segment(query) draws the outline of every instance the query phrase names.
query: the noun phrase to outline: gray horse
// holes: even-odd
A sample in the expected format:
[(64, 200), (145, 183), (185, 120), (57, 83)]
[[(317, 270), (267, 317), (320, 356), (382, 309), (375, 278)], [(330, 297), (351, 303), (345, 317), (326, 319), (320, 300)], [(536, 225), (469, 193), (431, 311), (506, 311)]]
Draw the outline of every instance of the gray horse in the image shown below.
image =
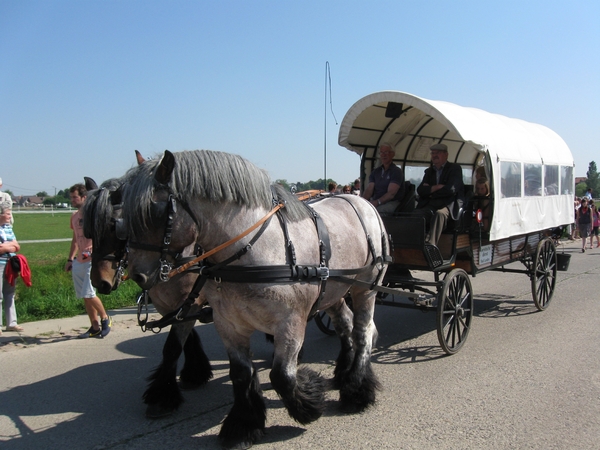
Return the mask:
[[(307, 367), (297, 365), (298, 354), (302, 346), (307, 321), (316, 310), (324, 310), (330, 315), (342, 344), (334, 374), (334, 384), (339, 388), (342, 408), (352, 412), (362, 411), (374, 403), (379, 384), (372, 370), (370, 356), (376, 333), (373, 317), (376, 292), (371, 288), (383, 278), (389, 256), (389, 243), (379, 215), (369, 203), (357, 196), (343, 195), (321, 199), (308, 206), (276, 185), (270, 185), (267, 174), (240, 156), (214, 151), (165, 152), (162, 158), (131, 169), (123, 200), (123, 217), (129, 233), (129, 274), (144, 290), (166, 280), (174, 262), (171, 256), (193, 244), (199, 245), (209, 256), (203, 262), (199, 286), (213, 309), (215, 326), (227, 349), (234, 392), (234, 404), (223, 424), (219, 436), (223, 445), (229, 447), (248, 447), (264, 432), (266, 409), (256, 372), (251, 361), (250, 336), (256, 330), (273, 335), (275, 348), (270, 380), (291, 416), (303, 425), (320, 418), (324, 408), (324, 380)], [(354, 314), (346, 305), (342, 298), (349, 290), (352, 296)]]

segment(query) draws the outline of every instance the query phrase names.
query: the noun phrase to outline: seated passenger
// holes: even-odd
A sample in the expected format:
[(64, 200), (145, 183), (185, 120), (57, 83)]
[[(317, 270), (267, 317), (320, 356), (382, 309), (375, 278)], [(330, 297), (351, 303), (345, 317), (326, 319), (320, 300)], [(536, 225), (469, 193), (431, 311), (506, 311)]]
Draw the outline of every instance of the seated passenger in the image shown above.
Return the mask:
[(487, 179), (483, 178), (479, 178), (475, 186), (476, 208), (481, 211), (482, 217), (482, 225), (484, 231), (489, 231), (489, 227), (490, 207), (491, 204), (489, 199), (490, 193), (489, 183)]
[(490, 195), (489, 183), (487, 179), (485, 178), (479, 178), (476, 183), (475, 188), (475, 195), (479, 197), (486, 197)]
[(525, 179), (524, 184), (525, 196), (541, 196), (542, 192), (541, 181), (536, 178), (528, 175)]
[(446, 227), (449, 217), (456, 220), (463, 201), (464, 187), (462, 175), (462, 169), (459, 164), (448, 162), (448, 152), (446, 144), (435, 144), (430, 147), (432, 165), (425, 171), (423, 180), (416, 190), (419, 196), (417, 208), (426, 211), (431, 211), (433, 214), (427, 239), (428, 243), (437, 245), (439, 238)]
[(368, 184), (362, 196), (370, 201), (380, 213), (393, 213), (404, 196), (405, 185), (404, 180), (404, 174), (401, 168), (395, 165), (393, 161), (395, 153), (390, 143), (382, 143), (379, 148), (379, 156), (382, 164), (370, 173)]

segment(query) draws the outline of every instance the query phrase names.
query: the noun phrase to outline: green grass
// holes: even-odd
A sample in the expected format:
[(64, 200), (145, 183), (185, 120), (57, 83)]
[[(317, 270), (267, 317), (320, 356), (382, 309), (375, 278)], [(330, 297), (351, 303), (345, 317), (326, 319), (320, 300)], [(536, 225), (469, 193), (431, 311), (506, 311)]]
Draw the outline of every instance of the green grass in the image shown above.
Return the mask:
[[(32, 273), (32, 287), (26, 287), (20, 278), (17, 282), (16, 300), (17, 314), (19, 323), (56, 318), (69, 317), (86, 313), (82, 300), (76, 298), (70, 273), (63, 271), (70, 248), (70, 241), (65, 242), (27, 243), (22, 244), (20, 253), (26, 256)], [(21, 213), (15, 215), (14, 231), (18, 241), (48, 239), (70, 238), (73, 234), (69, 227), (70, 213), (41, 213), (31, 214)], [(129, 281), (124, 283), (110, 295), (99, 295), (107, 310), (134, 305), (140, 289), (135, 283)]]
[(70, 228), (70, 219), (72, 212), (48, 213), (20, 213), (18, 212), (13, 214), (14, 218), (13, 228), (18, 240), (36, 240), (49, 239), (72, 238), (72, 232)]

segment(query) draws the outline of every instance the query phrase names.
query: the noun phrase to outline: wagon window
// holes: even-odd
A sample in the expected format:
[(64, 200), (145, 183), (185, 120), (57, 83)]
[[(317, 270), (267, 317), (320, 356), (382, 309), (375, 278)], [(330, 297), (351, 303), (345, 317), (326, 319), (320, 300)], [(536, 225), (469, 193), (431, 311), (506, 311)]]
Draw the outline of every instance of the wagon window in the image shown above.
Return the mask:
[(524, 167), (525, 168), (524, 175), (524, 186), (525, 196), (542, 196), (542, 164), (525, 164)]
[(555, 165), (545, 165), (544, 168), (544, 191), (545, 195), (559, 195), (559, 166)]
[(501, 193), (502, 197), (521, 197), (521, 164), (514, 162), (501, 162)]
[(423, 179), (424, 171), (429, 167), (424, 165), (422, 166), (412, 166), (406, 165), (404, 169), (405, 173), (405, 180), (410, 182), (418, 187)]
[(573, 167), (569, 166), (561, 166), (561, 186), (562, 194), (573, 194)]

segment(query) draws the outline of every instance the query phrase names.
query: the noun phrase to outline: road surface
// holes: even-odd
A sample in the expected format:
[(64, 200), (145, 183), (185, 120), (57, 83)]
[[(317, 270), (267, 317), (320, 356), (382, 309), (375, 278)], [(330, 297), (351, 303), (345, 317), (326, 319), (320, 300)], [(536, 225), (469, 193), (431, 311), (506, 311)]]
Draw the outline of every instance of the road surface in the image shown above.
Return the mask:
[[(316, 422), (305, 427), (292, 421), (269, 384), (268, 372), (272, 349), (258, 333), (252, 345), (268, 409), (267, 433), (254, 447), (258, 449), (304, 449), (308, 448), (349, 449), (385, 448), (428, 449), (588, 449), (600, 446), (600, 360), (598, 356), (600, 313), (598, 292), (600, 265), (600, 248), (580, 254), (578, 241), (565, 247), (572, 256), (569, 272), (560, 272), (553, 302), (545, 312), (537, 312), (531, 300), (529, 279), (524, 275), (488, 272), (472, 278), (477, 308), (468, 342), (458, 354), (447, 358), (439, 348), (435, 328), (435, 314), (389, 307), (378, 307), (375, 314), (380, 337), (372, 358), (375, 371), (383, 385), (377, 405), (359, 416), (339, 413), (336, 390), (329, 392), (326, 413)], [(214, 379), (200, 390), (184, 392), (185, 402), (176, 414), (160, 420), (146, 420), (141, 398), (149, 372), (159, 363), (166, 334), (142, 333), (133, 322), (130, 310), (114, 311), (116, 327), (106, 339), (78, 340), (68, 321), (62, 330), (51, 330), (20, 341), (14, 340), (0, 348), (0, 444), (3, 450), (28, 449), (199, 449), (218, 448), (217, 436), (221, 422), (233, 404), (225, 351), (212, 325), (196, 326), (215, 371)], [(309, 323), (303, 362), (330, 378), (339, 347), (337, 338), (324, 336), (313, 323)], [(40, 331), (45, 327), (40, 323), (28, 327)], [(79, 317), (79, 327), (86, 327), (85, 317)]]

